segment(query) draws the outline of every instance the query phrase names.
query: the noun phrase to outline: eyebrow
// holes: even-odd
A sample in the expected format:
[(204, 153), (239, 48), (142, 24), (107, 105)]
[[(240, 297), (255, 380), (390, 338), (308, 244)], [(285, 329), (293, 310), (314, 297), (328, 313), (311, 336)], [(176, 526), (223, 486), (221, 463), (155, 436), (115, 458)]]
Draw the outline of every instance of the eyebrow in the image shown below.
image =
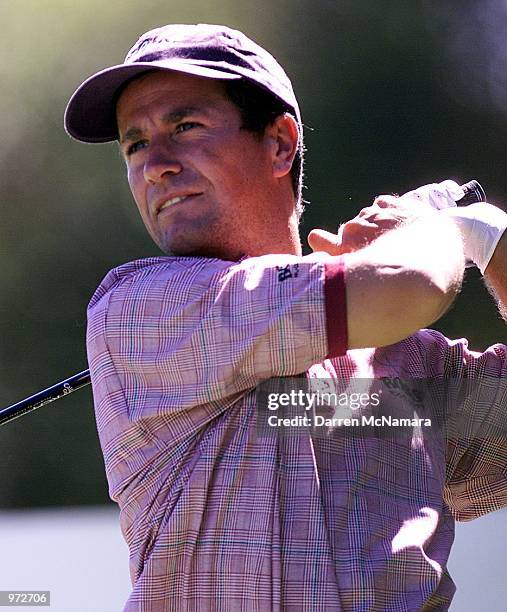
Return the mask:
[[(186, 117), (198, 113), (207, 115), (206, 109), (188, 106), (180, 107), (163, 115), (163, 122), (167, 124), (172, 124), (180, 122)], [(121, 145), (125, 144), (127, 142), (139, 139), (143, 134), (143, 130), (134, 126), (128, 129), (119, 141)]]

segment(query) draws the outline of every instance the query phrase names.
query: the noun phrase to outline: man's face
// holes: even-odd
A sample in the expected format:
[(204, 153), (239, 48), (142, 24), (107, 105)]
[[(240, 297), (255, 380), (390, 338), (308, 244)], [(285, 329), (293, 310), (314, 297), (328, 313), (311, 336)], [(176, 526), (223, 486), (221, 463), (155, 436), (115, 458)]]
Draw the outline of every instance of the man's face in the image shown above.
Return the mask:
[(260, 137), (241, 128), (241, 116), (236, 106), (226, 98), (222, 82), (174, 72), (154, 71), (133, 81), (121, 95), (117, 107), (117, 117), (121, 148), (127, 164), (129, 184), (144, 223), (153, 240), (164, 252), (179, 255), (195, 255), (214, 256), (235, 260), (246, 254), (261, 254), (265, 234), (273, 235), (273, 227), (287, 233), (288, 207), (281, 207), (270, 197), (278, 181), (273, 170), (273, 155), (276, 145), (268, 133)]

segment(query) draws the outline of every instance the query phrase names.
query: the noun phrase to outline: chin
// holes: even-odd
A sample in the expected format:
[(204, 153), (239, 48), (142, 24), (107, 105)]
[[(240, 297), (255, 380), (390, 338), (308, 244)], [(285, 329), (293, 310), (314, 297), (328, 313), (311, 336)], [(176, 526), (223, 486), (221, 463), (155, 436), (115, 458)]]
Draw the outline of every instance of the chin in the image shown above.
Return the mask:
[(191, 257), (201, 257), (216, 258), (228, 260), (232, 260), (228, 251), (219, 245), (208, 244), (188, 241), (175, 240), (168, 242), (166, 241), (163, 243), (156, 241), (158, 246), (165, 254), (170, 256)]
[(172, 256), (188, 256), (215, 258), (231, 261), (237, 261), (245, 255), (245, 244), (239, 245), (240, 240), (228, 241), (227, 236), (230, 232), (218, 227), (210, 220), (206, 227), (194, 228), (173, 225), (164, 232), (152, 237), (159, 248), (166, 254)]

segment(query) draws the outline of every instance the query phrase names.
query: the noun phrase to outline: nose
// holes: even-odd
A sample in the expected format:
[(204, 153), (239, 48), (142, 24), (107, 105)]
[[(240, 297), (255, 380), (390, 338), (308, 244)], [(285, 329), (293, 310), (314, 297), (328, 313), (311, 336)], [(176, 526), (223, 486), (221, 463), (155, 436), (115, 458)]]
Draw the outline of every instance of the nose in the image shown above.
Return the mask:
[(176, 157), (173, 150), (165, 144), (161, 143), (152, 143), (145, 158), (144, 169), (144, 177), (147, 182), (153, 184), (158, 183), (168, 176), (178, 174), (182, 171), (182, 164)]

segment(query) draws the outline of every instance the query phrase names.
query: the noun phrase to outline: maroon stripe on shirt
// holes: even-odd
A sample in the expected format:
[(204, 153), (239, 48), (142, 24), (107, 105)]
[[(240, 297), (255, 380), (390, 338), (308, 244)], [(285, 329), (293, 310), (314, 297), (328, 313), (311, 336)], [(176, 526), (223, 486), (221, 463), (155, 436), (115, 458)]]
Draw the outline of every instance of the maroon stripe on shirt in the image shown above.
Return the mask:
[(325, 262), (325, 283), (324, 287), (325, 297), (326, 326), (328, 342), (328, 354), (326, 358), (330, 358), (340, 356), (345, 354), (348, 347), (347, 326), (346, 296), (345, 281), (345, 267), (343, 259), (339, 258), (333, 258), (333, 263)]

